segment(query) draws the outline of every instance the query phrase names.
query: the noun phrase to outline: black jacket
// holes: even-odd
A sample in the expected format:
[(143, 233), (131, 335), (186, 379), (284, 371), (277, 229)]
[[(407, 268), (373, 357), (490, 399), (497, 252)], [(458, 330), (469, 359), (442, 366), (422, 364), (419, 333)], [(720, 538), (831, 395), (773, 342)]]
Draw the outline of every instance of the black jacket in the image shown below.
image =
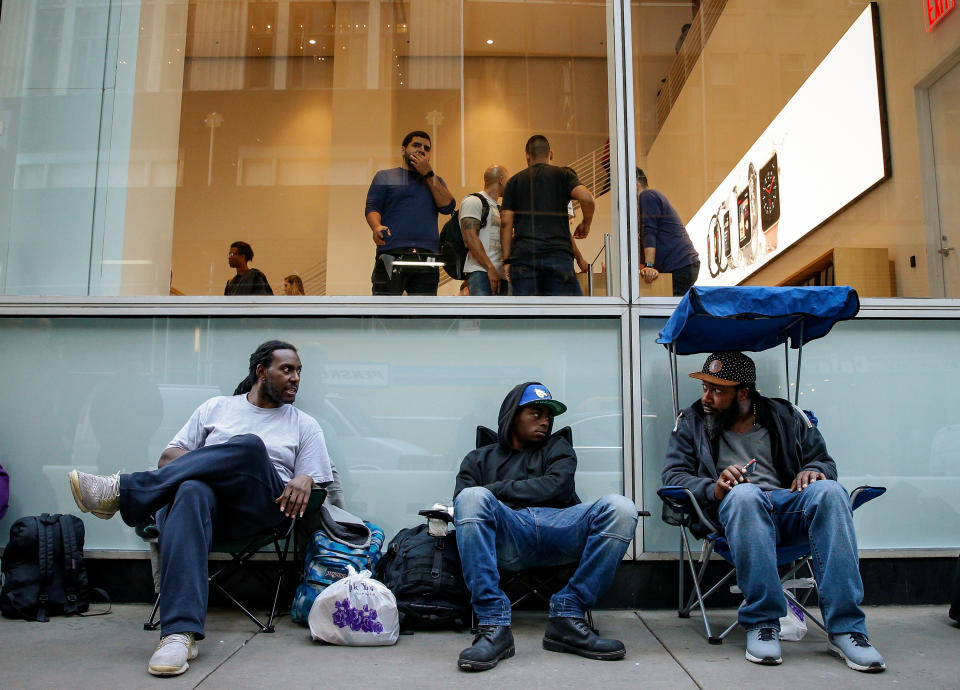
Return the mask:
[[(821, 472), (829, 479), (837, 479), (836, 464), (827, 452), (824, 440), (818, 429), (793, 405), (787, 400), (757, 396), (756, 422), (769, 431), (774, 468), (782, 486), (788, 487), (801, 469)], [(662, 476), (664, 486), (681, 486), (691, 490), (708, 516), (715, 518), (720, 502), (715, 498), (714, 489), (721, 470), (717, 465), (719, 438), (712, 443), (704, 428), (704, 415), (702, 403), (698, 401), (680, 413), (668, 445)], [(692, 531), (700, 537), (706, 530), (693, 525)]]
[(575, 492), (576, 455), (571, 443), (571, 433), (568, 426), (550, 435), (541, 445), (521, 450), (513, 449), (510, 443), (510, 433), (519, 400), (525, 388), (533, 382), (527, 382), (514, 387), (505, 398), (499, 411), (497, 441), (473, 450), (464, 458), (457, 476), (454, 497), (467, 487), (482, 486), (491, 491), (498, 500), (514, 509), (537, 506), (563, 508), (581, 503)]

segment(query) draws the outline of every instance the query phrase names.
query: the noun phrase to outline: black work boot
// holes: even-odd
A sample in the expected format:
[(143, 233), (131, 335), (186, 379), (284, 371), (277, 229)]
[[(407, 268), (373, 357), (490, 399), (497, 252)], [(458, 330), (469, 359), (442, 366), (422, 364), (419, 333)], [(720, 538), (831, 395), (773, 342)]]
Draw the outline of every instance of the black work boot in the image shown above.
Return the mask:
[(622, 659), (625, 655), (625, 648), (620, 640), (600, 638), (583, 618), (550, 617), (543, 640), (543, 648), (550, 651), (573, 653), (590, 659), (607, 660), (615, 660)]
[(514, 641), (510, 626), (480, 625), (471, 647), (463, 650), (460, 654), (458, 660), (458, 665), (460, 669), (468, 671), (482, 671), (494, 668), (499, 660), (511, 657), (515, 654)]

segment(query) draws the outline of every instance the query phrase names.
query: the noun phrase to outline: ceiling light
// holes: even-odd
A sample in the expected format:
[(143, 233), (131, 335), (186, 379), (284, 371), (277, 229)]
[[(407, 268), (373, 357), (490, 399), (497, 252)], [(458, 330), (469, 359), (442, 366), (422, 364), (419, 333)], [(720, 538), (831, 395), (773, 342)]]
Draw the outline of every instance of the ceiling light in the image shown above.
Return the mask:
[(317, 41), (315, 39), (311, 39), (307, 42), (311, 45), (316, 45)]
[(493, 39), (487, 39), (486, 42), (487, 45), (491, 45), (494, 43)]

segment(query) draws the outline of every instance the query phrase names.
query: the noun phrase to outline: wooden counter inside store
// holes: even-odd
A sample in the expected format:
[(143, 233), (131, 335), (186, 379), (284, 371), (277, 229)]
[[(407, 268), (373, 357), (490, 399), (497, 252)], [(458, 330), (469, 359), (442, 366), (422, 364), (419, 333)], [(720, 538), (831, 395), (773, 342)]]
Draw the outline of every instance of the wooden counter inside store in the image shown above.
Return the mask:
[[(672, 296), (672, 274), (660, 274), (657, 280), (650, 284), (640, 280), (640, 297), (667, 297)], [(601, 273), (592, 274), (594, 291), (592, 296), (606, 296), (606, 274)], [(584, 295), (589, 295), (589, 291), (587, 278), (587, 274), (578, 272), (577, 277), (582, 291)]]
[(836, 247), (823, 254), (780, 283), (785, 286), (810, 285), (848, 285), (854, 288), (861, 297), (890, 297), (896, 295), (894, 265), (889, 256), (888, 248), (852, 248)]

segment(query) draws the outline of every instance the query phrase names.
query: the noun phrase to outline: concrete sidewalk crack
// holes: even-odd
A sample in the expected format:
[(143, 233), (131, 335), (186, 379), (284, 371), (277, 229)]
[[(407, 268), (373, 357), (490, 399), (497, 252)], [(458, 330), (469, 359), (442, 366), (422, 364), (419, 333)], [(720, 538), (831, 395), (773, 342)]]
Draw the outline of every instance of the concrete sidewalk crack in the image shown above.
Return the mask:
[(639, 612), (635, 611), (634, 613), (644, 626), (663, 648), (686, 674), (699, 690), (704, 690), (703, 686), (699, 683), (688, 669), (684, 665), (680, 660), (667, 646), (661, 638), (657, 634), (640, 614)]
[(250, 642), (259, 632), (254, 632), (246, 639), (232, 652), (228, 655), (219, 663), (203, 676), (196, 685), (193, 686), (194, 690), (199, 687), (218, 670)]

